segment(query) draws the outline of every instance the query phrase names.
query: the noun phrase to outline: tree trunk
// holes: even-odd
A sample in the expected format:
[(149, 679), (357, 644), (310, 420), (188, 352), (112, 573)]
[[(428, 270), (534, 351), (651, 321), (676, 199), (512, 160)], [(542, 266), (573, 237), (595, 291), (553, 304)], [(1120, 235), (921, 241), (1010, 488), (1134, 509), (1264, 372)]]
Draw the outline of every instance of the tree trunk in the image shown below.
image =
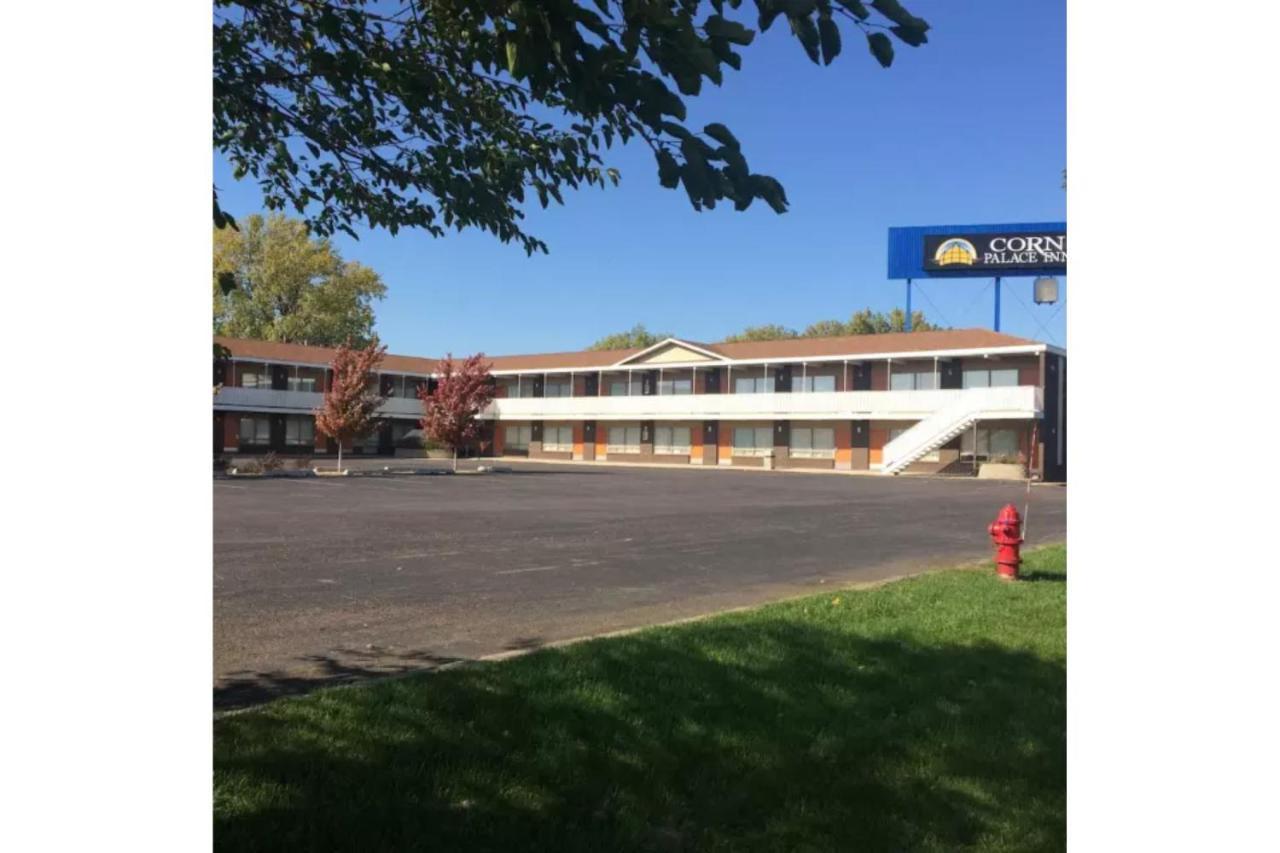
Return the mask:
[(453, 472), (456, 473), (457, 471), (457, 450), (456, 445), (453, 449)]
[(342, 455), (342, 443), (340, 439), (338, 442), (337, 469), (337, 470), (341, 471)]

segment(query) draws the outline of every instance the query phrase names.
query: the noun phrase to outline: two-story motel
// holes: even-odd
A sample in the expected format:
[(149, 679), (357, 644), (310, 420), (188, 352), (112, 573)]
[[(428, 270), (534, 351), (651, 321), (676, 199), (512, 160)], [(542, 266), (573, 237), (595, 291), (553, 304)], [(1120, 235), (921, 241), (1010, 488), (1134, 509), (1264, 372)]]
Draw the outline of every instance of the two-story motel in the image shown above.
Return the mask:
[[(713, 344), (671, 338), (644, 349), (501, 356), (490, 358), (498, 396), (482, 416), (487, 425), (479, 450), (485, 455), (563, 460), (904, 472), (964, 472), (989, 459), (1019, 459), (1050, 482), (1066, 479), (1066, 354), (1055, 346), (982, 329), (956, 330)], [(216, 337), (232, 357), (215, 363), (214, 434), (214, 453), (325, 454), (337, 449), (314, 429), (313, 411), (321, 404), (333, 350), (320, 347)], [(417, 388), (434, 389), (438, 359), (387, 355), (378, 382), (386, 399), (381, 427), (343, 453), (391, 455), (416, 438), (421, 409)]]

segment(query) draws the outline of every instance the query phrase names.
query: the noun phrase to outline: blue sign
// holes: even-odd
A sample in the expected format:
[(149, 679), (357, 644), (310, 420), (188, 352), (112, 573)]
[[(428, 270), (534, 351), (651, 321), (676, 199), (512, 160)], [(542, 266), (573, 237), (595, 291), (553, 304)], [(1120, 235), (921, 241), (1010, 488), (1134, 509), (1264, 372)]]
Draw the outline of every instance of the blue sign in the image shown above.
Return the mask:
[(1063, 275), (1067, 272), (1066, 223), (1008, 223), (1002, 224), (890, 227), (888, 243), (888, 278), (900, 279)]

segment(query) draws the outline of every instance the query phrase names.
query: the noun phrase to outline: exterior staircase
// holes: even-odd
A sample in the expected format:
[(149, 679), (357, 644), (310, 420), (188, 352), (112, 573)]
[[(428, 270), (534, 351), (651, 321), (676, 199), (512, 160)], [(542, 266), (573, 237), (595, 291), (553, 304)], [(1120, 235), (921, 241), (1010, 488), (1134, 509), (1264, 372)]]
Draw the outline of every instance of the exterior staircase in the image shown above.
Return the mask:
[(1022, 417), (1035, 416), (1039, 412), (1011, 412), (1002, 398), (1005, 391), (1017, 389), (983, 388), (958, 392), (956, 397), (886, 444), (883, 450), (881, 474), (896, 475), (912, 463), (947, 443), (979, 420), (1009, 417)]

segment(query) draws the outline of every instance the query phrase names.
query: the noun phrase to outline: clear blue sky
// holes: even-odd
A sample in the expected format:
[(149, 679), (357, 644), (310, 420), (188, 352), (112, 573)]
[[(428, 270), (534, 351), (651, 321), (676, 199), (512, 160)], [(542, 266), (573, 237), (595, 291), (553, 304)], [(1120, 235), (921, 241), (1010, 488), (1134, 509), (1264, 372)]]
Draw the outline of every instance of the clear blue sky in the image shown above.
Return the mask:
[[(620, 187), (565, 194), (565, 207), (529, 208), (526, 227), (549, 244), (551, 254), (526, 257), (522, 249), (477, 231), (434, 239), (420, 232), (362, 232), (359, 242), (341, 234), (334, 239), (344, 256), (376, 268), (389, 288), (386, 299), (376, 304), (377, 331), (394, 353), (429, 355), (579, 350), (605, 334), (643, 322), (651, 329), (712, 342), (750, 325), (774, 322), (801, 329), (814, 320), (846, 317), (858, 308), (886, 310), (903, 304), (903, 283), (886, 279), (886, 229), (892, 225), (1065, 220), (1066, 110), (1065, 3), (1054, 0), (986, 0), (980, 3), (914, 0), (906, 6), (931, 23), (930, 42), (916, 50), (897, 42), (893, 68), (882, 70), (856, 34), (845, 31), (845, 52), (830, 67), (813, 66), (782, 21), (744, 50), (743, 71), (726, 70), (725, 84), (689, 101), (691, 127), (722, 120), (740, 139), (752, 170), (776, 176), (786, 186), (791, 211), (779, 217), (760, 201), (742, 214), (727, 206), (696, 214), (682, 191), (660, 188), (652, 155), (642, 142), (608, 152), (607, 164), (622, 170)], [(917, 289), (913, 304), (932, 320), (956, 327), (992, 325), (992, 295), (989, 280), (927, 281)], [(1065, 310), (1032, 304), (1030, 279), (1005, 279), (1002, 330), (1065, 345)], [(225, 161), (215, 156), (215, 177), (223, 207), (239, 217), (262, 209), (256, 185), (233, 181)]]

